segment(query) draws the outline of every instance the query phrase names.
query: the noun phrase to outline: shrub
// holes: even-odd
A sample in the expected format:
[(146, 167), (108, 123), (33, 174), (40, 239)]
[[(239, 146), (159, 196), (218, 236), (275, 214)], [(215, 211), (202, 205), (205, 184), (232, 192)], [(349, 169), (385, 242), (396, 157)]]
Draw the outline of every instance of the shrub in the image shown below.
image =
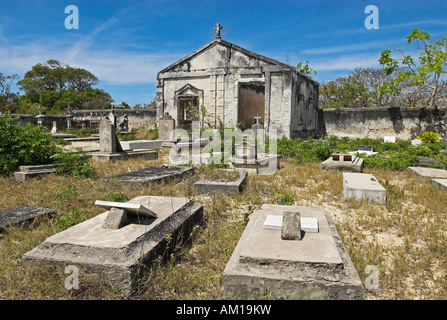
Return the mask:
[(96, 176), (97, 172), (90, 164), (89, 157), (87, 153), (80, 148), (76, 148), (77, 152), (70, 153), (68, 152), (60, 151), (54, 154), (52, 158), (59, 164), (56, 170), (57, 173), (78, 176), (86, 178)]
[(7, 174), (14, 171), (21, 165), (40, 165), (53, 163), (54, 159), (51, 157), (56, 153), (62, 151), (56, 144), (56, 140), (49, 134), (45, 133), (45, 128), (36, 126), (29, 123), (22, 125), (17, 125), (17, 118), (10, 118), (6, 115), (0, 117), (0, 174)]
[(440, 142), (441, 138), (439, 134), (430, 131), (426, 131), (426, 132), (419, 134), (416, 139), (418, 139), (422, 141), (424, 143), (435, 143)]

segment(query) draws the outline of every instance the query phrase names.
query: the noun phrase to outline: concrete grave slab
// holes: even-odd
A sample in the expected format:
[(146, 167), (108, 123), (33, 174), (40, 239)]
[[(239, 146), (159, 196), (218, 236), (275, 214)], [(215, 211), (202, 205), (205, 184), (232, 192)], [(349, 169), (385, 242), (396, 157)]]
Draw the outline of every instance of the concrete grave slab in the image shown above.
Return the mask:
[(18, 182), (24, 182), (28, 179), (48, 174), (55, 173), (57, 168), (60, 164), (48, 164), (46, 165), (41, 165), (23, 166), (19, 166), (19, 171), (15, 172), (14, 173), (15, 180)]
[(122, 147), (124, 151), (130, 150), (141, 149), (157, 149), (161, 148), (163, 140), (130, 140), (128, 141), (120, 141), (121, 147)]
[(55, 213), (55, 210), (47, 208), (31, 206), (23, 205), (16, 207), (0, 211), (0, 230), (8, 226), (13, 225), (20, 223), (29, 221), (34, 219), (37, 217), (44, 215), (51, 215)]
[(396, 141), (396, 137), (394, 136), (384, 136), (384, 142), (395, 143)]
[(187, 198), (147, 196), (138, 196), (127, 203), (139, 204), (158, 214), (156, 218), (127, 215), (130, 223), (118, 229), (108, 229), (103, 227), (104, 223), (108, 216), (109, 211), (103, 213), (46, 239), (43, 243), (26, 253), (23, 258), (26, 263), (35, 263), (42, 262), (56, 266), (73, 265), (84, 268), (88, 272), (96, 273), (101, 275), (114, 286), (122, 290), (123, 294), (130, 295), (138, 288), (138, 284), (147, 266), (150, 266), (157, 257), (165, 252), (167, 243), (165, 238), (170, 234), (174, 242), (181, 236), (188, 236), (194, 226), (203, 219), (203, 206)]
[(343, 185), (344, 197), (345, 199), (362, 200), (373, 202), (386, 203), (386, 190), (377, 180), (374, 176), (370, 174), (358, 173), (353, 173), (343, 172)]
[[(125, 173), (112, 177), (116, 179), (119, 183), (132, 184), (143, 187), (149, 183), (154, 182), (159, 182), (164, 181), (170, 179), (180, 178), (189, 173), (193, 171), (193, 167), (179, 166), (166, 166), (162, 165), (160, 166), (152, 166)], [(111, 178), (107, 178), (103, 180), (107, 180)]]
[(195, 183), (193, 187), (197, 192), (202, 193), (216, 192), (220, 192), (228, 194), (234, 192), (241, 192), (243, 189), (246, 182), (247, 173), (245, 170), (231, 169), (216, 169), (219, 170), (230, 172), (234, 171), (238, 172), (239, 176), (235, 181), (222, 181), (204, 180), (200, 180)]
[(443, 191), (447, 191), (447, 179), (432, 179), (432, 184), (438, 188)]
[(420, 176), (430, 178), (447, 178), (447, 170), (434, 168), (418, 167), (408, 167), (408, 170)]
[[(259, 298), (268, 293), (272, 293), (276, 298), (307, 299), (360, 299), (364, 296), (362, 284), (337, 232), (331, 217), (319, 207), (309, 207), (270, 205), (265, 204), (258, 210), (254, 211), (250, 220), (224, 270), (222, 281), (222, 292), (225, 299), (232, 296), (241, 299)], [(290, 241), (282, 240), (280, 230), (271, 230), (263, 228), (263, 224), (268, 215), (282, 215), (284, 211), (299, 211), (301, 215), (317, 219), (320, 227), (319, 233), (305, 233), (301, 241)]]

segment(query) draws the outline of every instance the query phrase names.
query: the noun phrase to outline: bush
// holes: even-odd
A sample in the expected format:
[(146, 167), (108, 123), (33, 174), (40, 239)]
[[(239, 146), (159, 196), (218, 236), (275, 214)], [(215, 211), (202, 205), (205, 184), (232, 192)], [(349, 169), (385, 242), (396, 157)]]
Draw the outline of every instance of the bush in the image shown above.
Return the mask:
[(86, 178), (96, 176), (97, 172), (90, 164), (88, 154), (80, 148), (76, 148), (77, 152), (73, 153), (64, 152), (62, 150), (54, 154), (52, 157), (59, 165), (56, 170), (57, 173), (78, 176)]
[(51, 157), (62, 150), (56, 144), (56, 140), (49, 134), (45, 134), (45, 128), (36, 126), (29, 123), (22, 125), (17, 125), (17, 118), (10, 118), (6, 115), (0, 117), (0, 174), (7, 174), (12, 172), (22, 165), (36, 165), (51, 164), (55, 160)]
[(439, 134), (433, 132), (427, 131), (426, 132), (419, 134), (416, 139), (418, 139), (422, 141), (424, 143), (435, 143), (440, 142), (441, 138)]

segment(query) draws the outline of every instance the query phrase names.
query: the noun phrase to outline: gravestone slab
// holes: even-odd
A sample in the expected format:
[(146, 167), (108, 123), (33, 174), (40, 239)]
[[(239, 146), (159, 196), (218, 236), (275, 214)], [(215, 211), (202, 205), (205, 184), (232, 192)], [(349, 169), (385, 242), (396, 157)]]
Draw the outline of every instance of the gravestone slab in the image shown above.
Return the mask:
[(429, 157), (421, 156), (419, 156), (418, 163), (413, 166), (418, 167), (422, 167), (439, 166), (445, 168), (445, 165), (442, 163), (436, 160)]
[(343, 172), (343, 185), (344, 197), (345, 199), (362, 200), (373, 202), (386, 203), (386, 190), (377, 180), (374, 176), (370, 174), (358, 173), (353, 173)]
[(416, 167), (408, 167), (408, 170), (420, 176), (430, 178), (447, 178), (447, 170), (434, 168)]
[(433, 179), (431, 180), (433, 185), (443, 191), (447, 191), (447, 179)]
[(200, 193), (221, 192), (227, 194), (234, 192), (241, 192), (246, 182), (247, 173), (245, 170), (231, 169), (217, 169), (219, 170), (231, 172), (232, 171), (238, 171), (239, 177), (234, 181), (221, 181), (205, 180), (207, 179), (197, 181), (193, 186), (196, 191)]
[(130, 150), (141, 149), (153, 149), (157, 148), (157, 149), (161, 148), (163, 140), (130, 140), (128, 141), (122, 141), (120, 142), (122, 147), (124, 151)]
[[(140, 187), (143, 187), (149, 183), (154, 182), (160, 182), (165, 180), (170, 179), (180, 178), (187, 174), (192, 172), (193, 168), (184, 166), (152, 166), (121, 174), (111, 178), (116, 178), (117, 182), (122, 183), (129, 184), (133, 184)], [(108, 180), (109, 178), (104, 179)]]
[(0, 230), (8, 226), (24, 222), (30, 221), (39, 216), (46, 215), (51, 215), (55, 213), (55, 210), (47, 208), (31, 206), (23, 205), (17, 207), (4, 210), (0, 211)]
[(417, 146), (422, 144), (422, 141), (418, 139), (415, 139), (411, 140), (411, 145), (413, 146)]
[(156, 218), (157, 217), (156, 213), (155, 213), (147, 208), (140, 204), (134, 203), (127, 203), (120, 202), (106, 201), (96, 200), (95, 205), (96, 205), (109, 209), (113, 208), (122, 209), (131, 214), (139, 215), (143, 216), (147, 216)]
[[(224, 298), (233, 297), (240, 299), (254, 299), (259, 298), (268, 293), (274, 294), (275, 298), (296, 299), (363, 299), (363, 287), (360, 279), (345, 249), (330, 215), (324, 213), (320, 207), (309, 207), (270, 205), (264, 204), (261, 209), (254, 211), (232, 255), (225, 268), (222, 279), (222, 293)], [(263, 228), (263, 224), (268, 215), (282, 215), (284, 211), (299, 211), (301, 215), (317, 219), (320, 227), (319, 233), (305, 233), (301, 241), (291, 241), (281, 240), (281, 230), (271, 230)]]
[(57, 168), (60, 164), (48, 164), (46, 165), (41, 165), (23, 166), (19, 166), (19, 171), (15, 172), (14, 173), (15, 180), (18, 182), (24, 182), (28, 179), (47, 174), (55, 173)]
[(137, 290), (140, 280), (149, 266), (161, 255), (166, 253), (167, 245), (166, 237), (170, 235), (174, 244), (181, 236), (187, 237), (193, 229), (203, 218), (203, 206), (187, 198), (147, 196), (139, 196), (128, 202), (142, 205), (157, 214), (157, 218), (129, 216), (130, 223), (118, 229), (107, 229), (103, 227), (109, 213), (105, 212), (48, 238), (42, 244), (24, 254), (23, 259), (26, 263), (33, 263), (42, 262), (57, 266), (73, 265), (84, 268), (88, 272), (102, 275), (111, 285), (120, 289), (124, 295), (130, 295)]

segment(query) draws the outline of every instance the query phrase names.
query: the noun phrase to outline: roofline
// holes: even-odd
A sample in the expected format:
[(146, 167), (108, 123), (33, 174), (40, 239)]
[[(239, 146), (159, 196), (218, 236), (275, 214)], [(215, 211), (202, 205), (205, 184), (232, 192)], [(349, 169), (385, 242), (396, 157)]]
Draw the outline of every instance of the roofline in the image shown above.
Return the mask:
[(257, 58), (282, 67), (286, 69), (292, 70), (312, 81), (318, 84), (318, 82), (308, 76), (301, 73), (294, 67), (276, 60), (251, 51), (232, 43), (227, 41), (220, 38), (215, 38), (204, 45), (181, 59), (173, 63), (167, 67), (157, 73), (157, 75), (167, 71), (173, 67), (183, 62), (200, 53), (206, 49), (218, 43), (228, 46), (249, 55), (253, 56)]

